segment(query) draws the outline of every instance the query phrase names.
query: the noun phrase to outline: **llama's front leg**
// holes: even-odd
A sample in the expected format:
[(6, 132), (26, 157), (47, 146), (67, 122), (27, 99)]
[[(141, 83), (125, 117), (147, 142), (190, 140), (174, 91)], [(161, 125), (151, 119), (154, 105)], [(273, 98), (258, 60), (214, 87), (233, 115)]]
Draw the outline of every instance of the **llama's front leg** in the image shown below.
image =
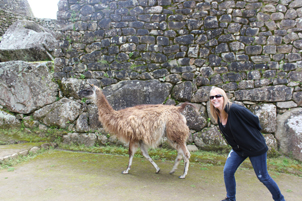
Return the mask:
[(170, 174), (173, 174), (176, 170), (182, 158), (182, 154), (178, 151), (178, 154), (175, 160), (174, 165), (171, 171), (170, 170)]
[(140, 143), (140, 147), (143, 155), (146, 159), (148, 159), (155, 168), (156, 169), (156, 173), (157, 175), (160, 171), (160, 168), (158, 166), (152, 159), (149, 155), (148, 153), (148, 149), (144, 143)]
[(134, 155), (138, 147), (136, 143), (134, 143), (130, 142), (129, 145), (129, 160), (128, 164), (127, 169), (122, 172), (122, 174), (128, 174), (132, 164), (133, 158)]

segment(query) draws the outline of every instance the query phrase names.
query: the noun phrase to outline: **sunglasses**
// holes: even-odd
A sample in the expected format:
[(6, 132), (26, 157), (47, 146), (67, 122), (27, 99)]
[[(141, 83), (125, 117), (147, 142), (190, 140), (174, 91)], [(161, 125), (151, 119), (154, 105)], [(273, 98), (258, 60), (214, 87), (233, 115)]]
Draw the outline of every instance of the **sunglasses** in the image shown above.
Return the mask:
[(210, 98), (211, 100), (215, 98), (217, 99), (222, 97), (222, 95), (218, 94), (214, 96), (210, 96)]

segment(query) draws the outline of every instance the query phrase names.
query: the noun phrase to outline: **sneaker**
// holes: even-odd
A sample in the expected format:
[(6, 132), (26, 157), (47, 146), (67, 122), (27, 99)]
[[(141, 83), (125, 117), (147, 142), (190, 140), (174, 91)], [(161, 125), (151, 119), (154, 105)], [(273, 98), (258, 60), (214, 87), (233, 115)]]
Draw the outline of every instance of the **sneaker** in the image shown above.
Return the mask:
[(231, 199), (226, 197), (225, 199), (221, 200), (222, 201), (231, 201)]

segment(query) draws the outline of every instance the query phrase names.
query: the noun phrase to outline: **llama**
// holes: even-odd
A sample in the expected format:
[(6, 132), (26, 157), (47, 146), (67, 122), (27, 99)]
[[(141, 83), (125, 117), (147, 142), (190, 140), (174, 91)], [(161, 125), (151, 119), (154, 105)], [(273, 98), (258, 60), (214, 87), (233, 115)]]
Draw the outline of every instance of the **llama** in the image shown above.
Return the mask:
[(156, 170), (156, 174), (160, 172), (160, 168), (158, 166), (151, 158), (148, 153), (148, 149), (157, 147), (163, 137), (166, 136), (170, 145), (178, 151), (178, 153), (175, 162), (170, 174), (174, 173), (182, 158), (184, 159), (184, 166), (185, 166), (183, 174), (179, 178), (184, 179), (188, 172), (190, 153), (187, 148), (186, 141), (189, 135), (189, 129), (186, 123), (186, 118), (181, 113), (187, 105), (193, 105), (189, 103), (185, 103), (180, 106), (166, 105), (159, 104), (151, 105), (139, 105), (122, 109), (117, 111), (113, 109), (104, 95), (101, 89), (96, 86), (91, 84), (90, 87), (80, 91), (78, 95), (82, 98), (92, 99), (97, 106), (99, 119), (106, 131), (116, 136), (122, 142), (129, 144), (129, 160), (127, 169), (122, 172), (122, 174), (128, 174), (132, 164), (133, 157), (137, 149), (140, 148), (144, 157), (149, 160)]

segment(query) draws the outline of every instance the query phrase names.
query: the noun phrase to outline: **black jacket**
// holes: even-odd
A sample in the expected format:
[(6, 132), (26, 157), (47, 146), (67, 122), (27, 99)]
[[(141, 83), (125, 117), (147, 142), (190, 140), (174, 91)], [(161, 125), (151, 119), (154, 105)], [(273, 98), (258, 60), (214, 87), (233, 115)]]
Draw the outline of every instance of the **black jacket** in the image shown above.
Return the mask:
[(227, 141), (235, 152), (244, 157), (247, 156), (256, 156), (261, 155), (267, 152), (268, 148), (266, 144), (265, 139), (261, 133), (261, 128), (260, 123), (258, 117), (251, 112), (251, 111), (244, 107), (234, 103), (230, 105), (230, 108), (228, 104), (225, 109), (228, 115), (227, 123), (225, 127), (221, 125), (220, 119), (218, 122), (220, 130), (224, 136)]

